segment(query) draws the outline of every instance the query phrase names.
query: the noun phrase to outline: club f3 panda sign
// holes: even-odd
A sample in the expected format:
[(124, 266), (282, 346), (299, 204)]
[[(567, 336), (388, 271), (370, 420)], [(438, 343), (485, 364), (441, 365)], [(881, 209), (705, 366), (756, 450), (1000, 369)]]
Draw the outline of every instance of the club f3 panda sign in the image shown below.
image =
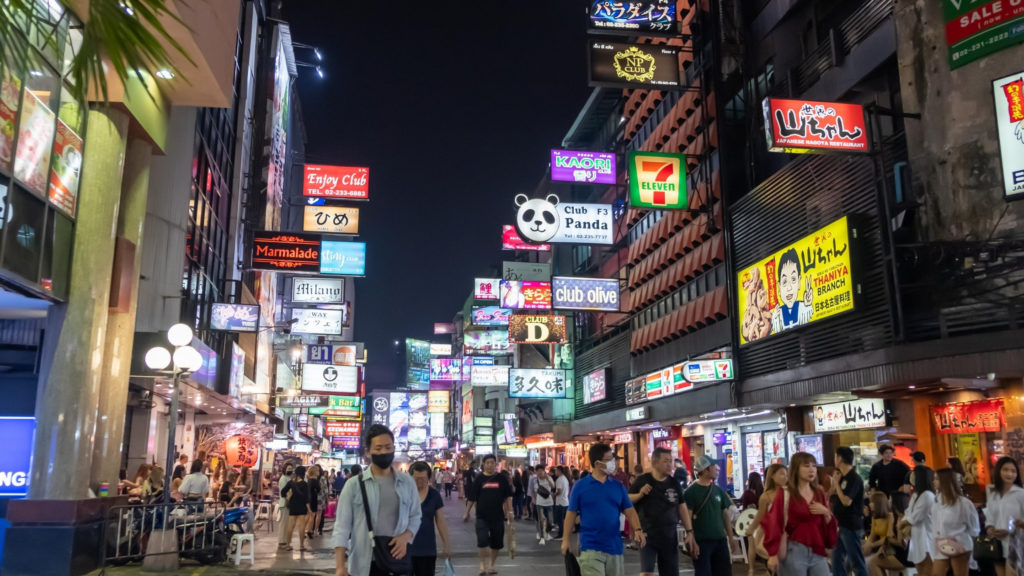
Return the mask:
[(551, 194), (544, 199), (530, 198), (523, 194), (515, 196), (515, 204), (517, 208), (516, 225), (517, 232), (524, 241), (535, 244), (551, 243), (600, 244), (610, 245), (614, 243), (612, 205), (581, 203), (561, 203), (557, 195)]

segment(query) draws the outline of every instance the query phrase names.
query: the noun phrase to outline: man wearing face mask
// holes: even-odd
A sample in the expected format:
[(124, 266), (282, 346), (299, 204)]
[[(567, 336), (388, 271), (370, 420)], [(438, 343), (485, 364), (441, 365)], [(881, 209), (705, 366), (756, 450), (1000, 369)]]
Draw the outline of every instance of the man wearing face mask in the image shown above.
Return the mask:
[[(280, 514), (279, 531), (279, 549), (285, 549), (289, 544), (288, 540), (289, 536), (288, 531), (288, 509), (286, 499), (281, 495), (278, 504), (278, 509)], [(293, 479), (295, 467), (293, 463), (286, 463), (282, 471), (278, 484), (279, 495), (284, 487)]]
[(336, 576), (386, 576), (390, 574), (407, 575), (412, 573), (412, 563), (407, 548), (420, 527), (422, 512), (418, 490), (414, 480), (406, 474), (394, 469), (392, 465), (395, 455), (394, 436), (388, 427), (376, 424), (369, 428), (365, 439), (366, 455), (372, 462), (368, 469), (347, 480), (338, 501), (336, 522), (333, 534), (336, 563)]
[(513, 490), (507, 475), (497, 473), (495, 455), (485, 455), (482, 464), (483, 472), (475, 481), (472, 494), (469, 498), (464, 521), (468, 521), (471, 509), (476, 505), (476, 533), (480, 567), (479, 576), (493, 575), (497, 573), (495, 565), (498, 555), (504, 544), (505, 522), (512, 517), (511, 509)]

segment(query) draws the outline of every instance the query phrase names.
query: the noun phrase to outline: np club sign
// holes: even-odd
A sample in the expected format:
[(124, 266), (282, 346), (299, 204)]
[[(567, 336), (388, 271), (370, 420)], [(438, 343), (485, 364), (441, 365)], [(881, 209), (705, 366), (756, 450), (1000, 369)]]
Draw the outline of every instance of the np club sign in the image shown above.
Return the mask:
[(354, 167), (319, 165), (305, 165), (303, 192), (305, 196), (360, 200), (368, 200), (368, 187), (369, 167)]

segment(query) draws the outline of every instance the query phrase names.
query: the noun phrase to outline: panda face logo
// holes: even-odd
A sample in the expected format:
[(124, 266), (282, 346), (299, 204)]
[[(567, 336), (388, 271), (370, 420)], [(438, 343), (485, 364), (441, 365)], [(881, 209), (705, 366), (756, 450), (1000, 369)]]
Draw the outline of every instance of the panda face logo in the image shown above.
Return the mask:
[(548, 241), (555, 236), (559, 228), (560, 220), (556, 206), (559, 201), (558, 195), (550, 194), (544, 199), (530, 199), (524, 194), (520, 194), (515, 197), (515, 203), (518, 208), (516, 220), (516, 227), (519, 234), (526, 242), (543, 243)]

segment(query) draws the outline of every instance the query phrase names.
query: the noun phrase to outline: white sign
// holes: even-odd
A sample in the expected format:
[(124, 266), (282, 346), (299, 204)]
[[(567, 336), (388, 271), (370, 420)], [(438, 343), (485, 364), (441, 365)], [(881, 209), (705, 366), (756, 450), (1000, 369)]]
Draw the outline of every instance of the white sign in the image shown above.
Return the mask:
[(481, 387), (496, 386), (507, 387), (509, 382), (510, 366), (478, 365), (474, 363), (471, 369), (471, 385), (475, 387)]
[(885, 404), (883, 399), (858, 399), (845, 402), (814, 406), (812, 417), (814, 422), (816, 432), (825, 432), (860, 429), (883, 427), (887, 425)]
[(288, 447), (288, 439), (275, 439), (271, 441), (264, 443), (264, 448), (268, 450), (286, 450)]
[(627, 444), (633, 442), (633, 436), (631, 432), (625, 432), (621, 433), (618, 433), (613, 436), (612, 444)]
[(506, 262), (502, 264), (502, 280), (525, 281), (542, 281), (546, 282), (551, 281), (551, 263), (515, 262)]
[(292, 318), (297, 321), (291, 326), (291, 333), (296, 334), (312, 334), (341, 335), (344, 317), (342, 310), (312, 309), (292, 309)]
[(429, 352), (431, 356), (451, 356), (452, 352), (452, 344), (447, 344), (431, 343), (430, 345)]
[(993, 81), (993, 92), (1002, 166), (1004, 194), (1006, 199), (1017, 199), (1024, 198), (1024, 71)]
[(292, 277), (293, 286), (292, 301), (306, 303), (338, 303), (343, 302), (343, 279), (306, 278)]
[(475, 278), (474, 298), (478, 300), (499, 300), (499, 292), (500, 278)]
[(731, 359), (722, 359), (718, 360), (702, 360), (690, 361), (683, 363), (683, 374), (685, 379), (692, 383), (712, 382), (722, 380), (730, 380), (734, 378), (733, 373), (733, 364)]
[(557, 195), (551, 194), (543, 199), (530, 199), (524, 193), (514, 197), (517, 208), (516, 225), (517, 232), (525, 241), (536, 244), (547, 243), (608, 244), (614, 244), (614, 231), (611, 205), (602, 204), (560, 203)]
[(511, 369), (509, 376), (509, 398), (566, 398), (568, 390), (568, 384), (566, 380), (566, 374), (565, 370), (541, 369)]
[(647, 419), (649, 416), (649, 407), (645, 406), (628, 409), (627, 408), (625, 418), (627, 422), (638, 421)]
[(358, 394), (358, 378), (359, 368), (352, 366), (337, 366), (330, 364), (315, 364), (307, 363), (302, 366), (302, 391), (307, 392), (317, 392), (333, 394)]

